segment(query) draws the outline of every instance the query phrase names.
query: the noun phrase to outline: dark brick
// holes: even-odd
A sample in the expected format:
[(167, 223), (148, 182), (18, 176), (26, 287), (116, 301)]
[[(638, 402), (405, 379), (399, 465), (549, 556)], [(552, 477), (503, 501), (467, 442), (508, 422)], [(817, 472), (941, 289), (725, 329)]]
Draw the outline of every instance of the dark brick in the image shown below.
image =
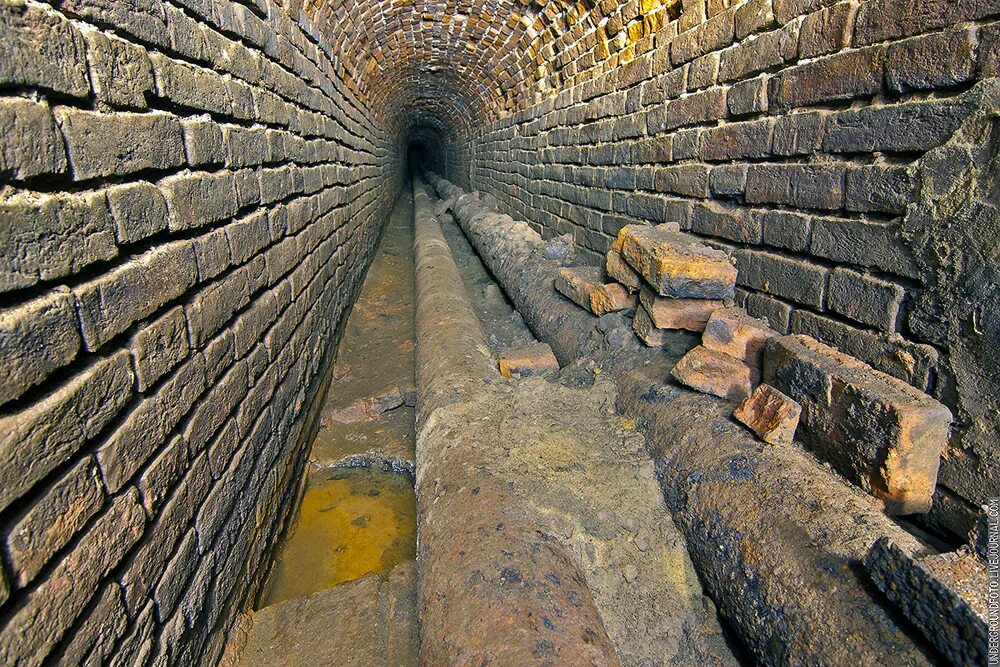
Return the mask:
[(695, 28), (684, 32), (670, 42), (671, 61), (676, 66), (692, 60), (698, 57), (721, 49), (733, 43), (734, 37), (734, 12), (728, 11), (712, 18)]
[(918, 37), (890, 45), (886, 63), (887, 88), (896, 92), (954, 86), (970, 80), (975, 75), (975, 62), (973, 56), (973, 32), (967, 29)]
[(854, 44), (866, 45), (918, 34), (997, 13), (996, 0), (872, 0), (861, 4), (859, 9), (854, 32)]
[(861, 323), (889, 332), (894, 331), (900, 305), (904, 295), (903, 288), (895, 284), (841, 267), (834, 270), (831, 275), (828, 297), (828, 307), (833, 311)]
[(885, 52), (880, 46), (840, 53), (783, 71), (770, 80), (769, 101), (771, 108), (780, 110), (878, 95), (882, 89), (884, 56)]
[(809, 217), (798, 213), (779, 211), (769, 211), (764, 214), (762, 224), (762, 239), (765, 244), (800, 252), (808, 251), (811, 225)]
[(748, 170), (745, 198), (748, 203), (757, 203), (780, 204), (805, 208), (836, 209), (842, 205), (844, 193), (844, 168), (840, 166), (784, 164), (780, 165), (768, 164), (752, 164)]
[(735, 164), (731, 165), (720, 165), (712, 168), (709, 177), (709, 184), (712, 194), (722, 196), (742, 195), (746, 188), (747, 166), (743, 164)]
[(763, 158), (770, 155), (773, 126), (774, 122), (771, 118), (761, 120), (727, 124), (701, 132), (701, 158), (707, 161), (755, 158)]
[(22, 98), (0, 98), (0, 166), (0, 175), (16, 180), (26, 179), (43, 174), (63, 173), (67, 165), (66, 155), (61, 136), (56, 128), (52, 112), (47, 105)]
[(823, 149), (828, 152), (849, 153), (866, 153), (875, 151), (896, 152), (926, 151), (943, 143), (956, 131), (962, 120), (972, 111), (969, 102), (948, 100), (909, 103), (883, 107), (876, 107), (838, 113), (829, 119), (823, 141)]
[(742, 80), (751, 75), (779, 66), (794, 59), (797, 54), (798, 24), (792, 24), (784, 28), (766, 33), (741, 42), (732, 48), (721, 53), (719, 80), (725, 82)]
[(902, 213), (913, 198), (917, 183), (907, 168), (899, 166), (882, 166), (874, 165), (849, 169), (846, 178), (845, 208), (850, 211), (869, 212)]
[(4, 48), (4, 56), (0, 61), (0, 84), (15, 86), (39, 87), (78, 97), (85, 97), (91, 92), (87, 74), (86, 45), (81, 34), (63, 17), (45, 10), (38, 6), (15, 2), (7, 2), (0, 5), (0, 42)]
[(897, 275), (916, 278), (918, 273), (910, 252), (902, 240), (898, 223), (884, 223), (845, 219), (823, 218), (818, 217), (813, 220), (813, 229), (810, 247), (811, 254), (839, 262), (845, 262), (868, 268), (874, 268)]
[(737, 83), (729, 89), (727, 99), (730, 114), (734, 116), (742, 116), (765, 112), (768, 108), (767, 87), (767, 77), (759, 77), (754, 79)]
[(824, 131), (826, 114), (822, 112), (804, 112), (776, 118), (773, 136), (772, 149), (774, 154), (783, 156), (804, 155), (812, 154), (820, 146)]
[(750, 35), (767, 29), (775, 25), (775, 19), (772, 9), (772, 4), (770, 0), (750, 0), (738, 6), (735, 12), (735, 33), (736, 39), (741, 40)]
[(719, 237), (738, 242), (759, 244), (761, 237), (761, 218), (752, 211), (742, 207), (729, 207), (714, 203), (706, 204), (694, 204), (691, 222), (691, 230), (696, 233)]
[(804, 19), (799, 34), (799, 58), (804, 59), (829, 54), (849, 46), (850, 32), (853, 22), (855, 7), (851, 2), (844, 2), (811, 14)]
[(654, 175), (654, 187), (655, 191), (697, 197), (709, 197), (708, 182), (708, 167), (704, 165), (685, 165), (659, 168)]
[(828, 272), (824, 267), (773, 253), (752, 250), (739, 252), (746, 255), (748, 260), (738, 273), (738, 282), (741, 286), (748, 287), (818, 309), (823, 309)]
[(827, 6), (835, 4), (838, 0), (773, 0), (773, 9), (775, 17), (780, 24), (784, 24), (799, 16), (805, 15)]

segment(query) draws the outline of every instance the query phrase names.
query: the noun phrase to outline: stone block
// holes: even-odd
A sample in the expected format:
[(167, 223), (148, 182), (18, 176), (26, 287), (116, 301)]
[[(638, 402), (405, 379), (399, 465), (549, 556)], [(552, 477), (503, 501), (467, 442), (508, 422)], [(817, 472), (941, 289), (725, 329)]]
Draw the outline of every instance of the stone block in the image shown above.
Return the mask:
[(145, 50), (138, 46), (98, 31), (89, 31), (85, 34), (87, 42), (89, 67), (95, 95), (100, 101), (110, 105), (137, 108), (147, 108), (146, 95), (153, 93), (155, 84), (151, 64)]
[(622, 255), (630, 265), (640, 273), (659, 295), (677, 298), (718, 299), (733, 299), (737, 272), (726, 252), (700, 244), (694, 236), (655, 227), (630, 226), (625, 228), (622, 249)]
[[(30, 192), (21, 192), (7, 196), (0, 195), (0, 292), (31, 286), (42, 280), (50, 280), (73, 274), (93, 263), (114, 258), (118, 252), (115, 242), (114, 226), (103, 192), (75, 194), (46, 194)], [(22, 252), (23, 248), (32, 248), (30, 253)]]
[(4, 44), (4, 56), (0, 63), (0, 84), (7, 86), (39, 87), (80, 98), (85, 97), (91, 92), (87, 74), (86, 45), (82, 36), (68, 20), (37, 5), (20, 2), (5, 2), (0, 7), (0, 44)]
[(75, 180), (87, 180), (100, 177), (119, 176), (148, 169), (165, 169), (181, 166), (185, 161), (180, 123), (174, 116), (160, 112), (146, 113), (99, 113), (57, 106), (55, 113), (68, 148), (70, 165)]
[(0, 174), (14, 180), (21, 180), (44, 174), (55, 174), (64, 172), (67, 165), (66, 155), (61, 136), (57, 130), (52, 112), (46, 104), (15, 97), (0, 99)]
[(22, 588), (34, 579), (53, 555), (69, 542), (73, 537), (100, 508), (104, 500), (103, 488), (97, 476), (93, 459), (88, 457), (74, 466), (62, 477), (44, 491), (42, 496), (28, 506), (10, 529), (6, 541), (7, 552), (17, 588)]
[(658, 297), (648, 286), (643, 286), (639, 296), (640, 302), (648, 315), (653, 327), (660, 329), (680, 329), (697, 332), (703, 331), (712, 313), (716, 310), (725, 307), (726, 302), (721, 300), (697, 299), (682, 299)]
[(633, 331), (645, 345), (649, 347), (660, 348), (666, 346), (669, 340), (668, 335), (668, 330), (656, 328), (650, 316), (644, 307), (638, 307), (635, 312), (632, 319), (632, 327)]
[(764, 380), (800, 403), (803, 409), (799, 435), (804, 443), (821, 458), (828, 461), (847, 478), (885, 503), (887, 513), (897, 514), (925, 512), (930, 508), (941, 458), (947, 444), (952, 415), (945, 406), (907, 384), (807, 336), (793, 335), (769, 339), (764, 358)]
[(607, 252), (606, 257), (606, 272), (609, 277), (623, 285), (627, 289), (632, 292), (638, 291), (642, 285), (642, 277), (625, 261), (620, 252), (613, 249)]
[(77, 287), (74, 291), (76, 297), (83, 337), (88, 350), (96, 350), (137, 321), (147, 316), (194, 285), (197, 279), (197, 267), (193, 247), (189, 241), (176, 241), (156, 247), (119, 267)]
[(559, 364), (550, 346), (545, 343), (538, 342), (515, 349), (506, 349), (500, 355), (498, 364), (501, 375), (506, 378), (519, 377), (531, 377), (557, 371), (559, 370)]
[(761, 384), (738, 406), (732, 416), (745, 425), (767, 443), (779, 445), (792, 444), (801, 413), (801, 405), (770, 385)]
[(957, 552), (921, 556), (905, 550), (886, 537), (881, 537), (872, 547), (865, 559), (865, 567), (877, 586), (922, 633), (927, 639), (952, 665), (984, 665), (988, 663), (988, 597), (983, 592), (989, 590), (989, 574), (986, 564), (965, 548)]
[(751, 317), (743, 308), (730, 307), (722, 309), (716, 309), (707, 320), (702, 339), (702, 345), (709, 349), (727, 354), (746, 363), (755, 369), (760, 369), (766, 341), (778, 334), (769, 327), (768, 322)]
[(758, 375), (747, 364), (726, 354), (699, 345), (691, 350), (678, 361), (671, 372), (673, 378), (685, 385), (698, 391), (733, 401), (742, 401), (750, 395)]

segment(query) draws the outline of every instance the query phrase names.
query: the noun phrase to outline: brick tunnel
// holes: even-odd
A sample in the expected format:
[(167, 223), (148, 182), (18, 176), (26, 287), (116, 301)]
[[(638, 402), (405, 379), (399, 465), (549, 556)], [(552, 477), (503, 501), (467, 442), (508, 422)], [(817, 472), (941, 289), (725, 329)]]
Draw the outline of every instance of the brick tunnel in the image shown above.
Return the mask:
[(335, 665), (984, 664), (1000, 655), (1000, 519), (1000, 2), (993, 0), (392, 0), (0, 0), (0, 663), (7, 665)]

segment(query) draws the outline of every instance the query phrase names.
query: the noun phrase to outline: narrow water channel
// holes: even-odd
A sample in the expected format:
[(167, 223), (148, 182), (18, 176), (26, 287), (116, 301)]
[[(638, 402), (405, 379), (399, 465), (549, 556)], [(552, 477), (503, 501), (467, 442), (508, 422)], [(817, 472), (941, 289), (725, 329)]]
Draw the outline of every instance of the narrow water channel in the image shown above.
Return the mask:
[(411, 189), (406, 186), (397, 202), (348, 321), (337, 351), (333, 381), (322, 411), (322, 424), (310, 452), (306, 488), (295, 522), (284, 542), (277, 549), (268, 588), (261, 600), (260, 608), (334, 587), (373, 572), (386, 576), (394, 566), (416, 557), (416, 513), (412, 474), (414, 454), (414, 297), (413, 206)]

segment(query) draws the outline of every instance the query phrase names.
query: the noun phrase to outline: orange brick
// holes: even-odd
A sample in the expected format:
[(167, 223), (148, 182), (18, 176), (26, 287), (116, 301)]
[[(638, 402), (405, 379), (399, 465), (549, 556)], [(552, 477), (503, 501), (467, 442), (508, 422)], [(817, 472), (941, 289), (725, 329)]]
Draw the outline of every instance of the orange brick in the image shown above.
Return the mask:
[(728, 355), (700, 346), (696, 346), (677, 362), (672, 371), (672, 376), (680, 382), (696, 390), (722, 398), (741, 402), (750, 395), (757, 374), (746, 364)]
[(748, 427), (764, 441), (773, 444), (790, 444), (793, 440), (801, 412), (801, 406), (795, 401), (770, 385), (761, 384), (754, 391), (735, 411), (733, 415), (736, 419)]
[(649, 286), (644, 286), (640, 292), (640, 301), (652, 320), (654, 327), (665, 329), (681, 329), (698, 332), (703, 331), (709, 318), (714, 311), (725, 307), (726, 302), (719, 300), (687, 299), (675, 299), (658, 297)]
[(742, 308), (731, 307), (714, 311), (708, 320), (704, 331), (702, 343), (705, 347), (727, 354), (759, 369), (765, 344), (768, 339), (777, 335), (764, 320), (753, 318)]

